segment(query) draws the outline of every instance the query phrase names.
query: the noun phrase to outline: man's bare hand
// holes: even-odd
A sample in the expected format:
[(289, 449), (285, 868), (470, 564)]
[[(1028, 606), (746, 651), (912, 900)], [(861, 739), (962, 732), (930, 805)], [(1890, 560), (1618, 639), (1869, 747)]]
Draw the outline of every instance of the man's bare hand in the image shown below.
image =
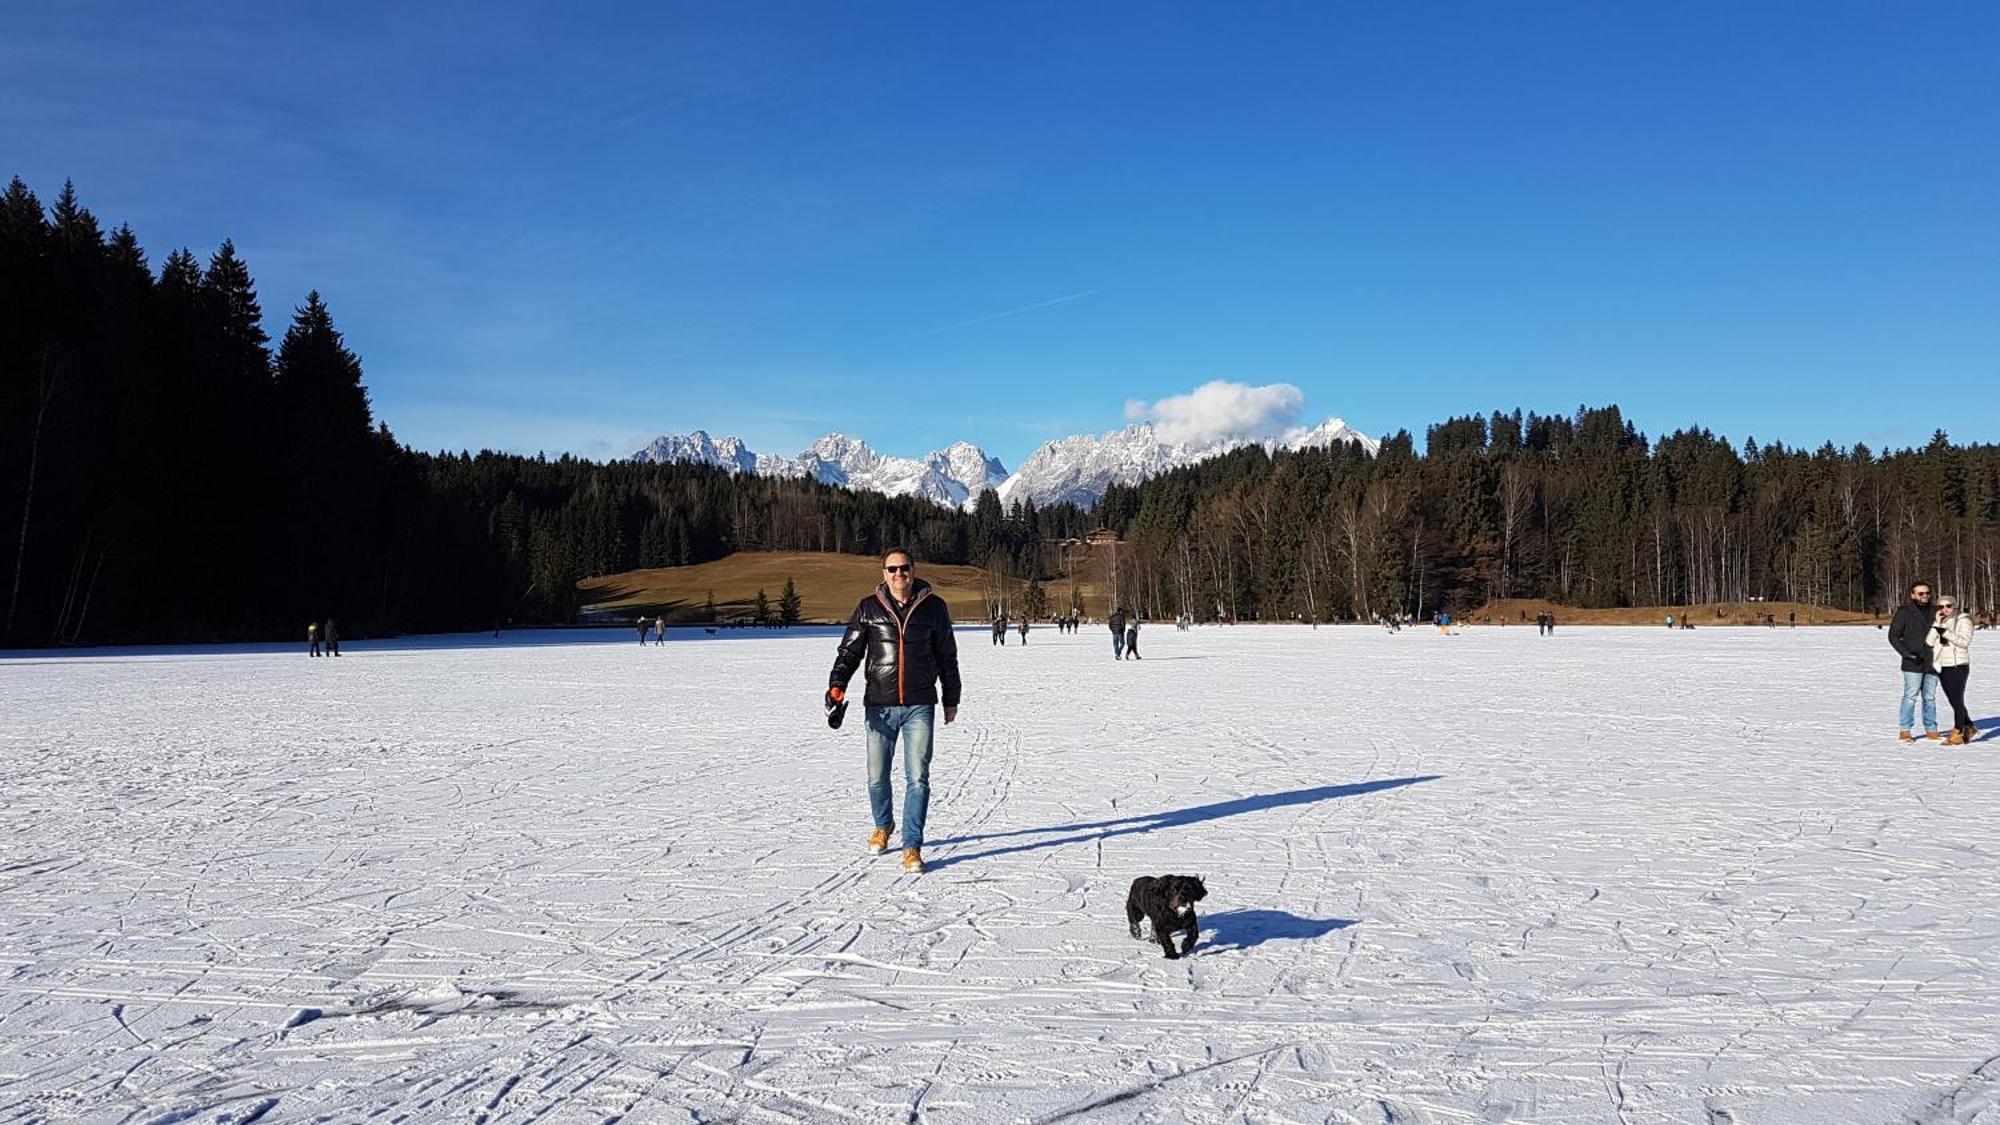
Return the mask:
[(953, 706), (944, 708), (944, 720), (947, 725), (955, 721), (958, 709), (957, 707)]

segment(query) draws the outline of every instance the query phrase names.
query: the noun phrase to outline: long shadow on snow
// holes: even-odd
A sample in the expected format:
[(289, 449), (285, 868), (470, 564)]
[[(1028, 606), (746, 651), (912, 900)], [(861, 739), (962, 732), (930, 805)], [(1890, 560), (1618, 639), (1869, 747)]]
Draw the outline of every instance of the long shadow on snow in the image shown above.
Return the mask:
[(1356, 924), (1354, 919), (1316, 919), (1300, 917), (1285, 911), (1269, 909), (1242, 909), (1199, 915), (1201, 928), (1213, 934), (1199, 950), (1204, 953), (1215, 953), (1247, 949), (1271, 940), (1312, 940)]
[(934, 841), (932, 847), (1050, 833), (1076, 833), (1055, 838), (939, 858), (927, 865), (934, 868), (1019, 852), (1188, 825), (1261, 810), (1365, 794), (1439, 779), (1443, 775), (1421, 775), (1409, 777), (1302, 789), (1281, 793), (1246, 797), (1183, 809), (1105, 820), (1003, 832), (969, 835)]

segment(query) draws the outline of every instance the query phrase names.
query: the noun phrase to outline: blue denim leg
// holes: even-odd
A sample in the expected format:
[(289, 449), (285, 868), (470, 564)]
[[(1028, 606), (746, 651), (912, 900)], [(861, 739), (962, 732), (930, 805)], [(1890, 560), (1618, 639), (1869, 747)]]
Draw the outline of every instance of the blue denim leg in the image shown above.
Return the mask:
[(883, 707), (868, 707), (864, 710), (867, 733), (866, 760), (868, 793), (874, 827), (888, 828), (893, 826), (891, 785), (889, 772), (891, 755), (896, 743), (903, 708)]
[(1924, 731), (1928, 733), (1937, 731), (1936, 690), (1938, 679), (1935, 673), (1903, 671), (1903, 686), (1899, 714), (1899, 726), (1901, 730), (1911, 730), (1916, 717), (1917, 703), (1921, 697)]
[(906, 784), (902, 832), (903, 848), (920, 848), (923, 843), (929, 796), (929, 771), (932, 757), (935, 709), (933, 705), (916, 705), (901, 709), (908, 713), (902, 724), (902, 733)]

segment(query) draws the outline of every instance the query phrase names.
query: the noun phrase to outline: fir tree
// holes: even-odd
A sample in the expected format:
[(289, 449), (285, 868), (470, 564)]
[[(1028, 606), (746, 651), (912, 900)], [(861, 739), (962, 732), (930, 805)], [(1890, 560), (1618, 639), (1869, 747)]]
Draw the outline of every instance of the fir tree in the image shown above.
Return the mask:
[(800, 623), (802, 615), (802, 599), (796, 589), (792, 578), (789, 575), (778, 603), (779, 622), (787, 627)]

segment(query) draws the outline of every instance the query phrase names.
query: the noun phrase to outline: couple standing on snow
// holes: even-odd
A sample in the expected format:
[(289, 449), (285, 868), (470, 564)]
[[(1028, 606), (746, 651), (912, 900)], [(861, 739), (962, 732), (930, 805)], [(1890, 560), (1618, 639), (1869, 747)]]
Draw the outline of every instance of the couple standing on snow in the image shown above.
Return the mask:
[(1917, 701), (1921, 699), (1925, 739), (1939, 739), (1935, 696), (1936, 688), (1941, 682), (1953, 710), (1953, 729), (1945, 741), (1954, 746), (1974, 741), (1979, 734), (1964, 703), (1964, 695), (1970, 669), (1969, 651), (1974, 629), (1971, 614), (1960, 612), (1956, 598), (1948, 595), (1936, 599), (1936, 609), (1932, 609), (1932, 588), (1929, 582), (1917, 582), (1910, 589), (1910, 601), (1896, 612), (1888, 630), (1888, 640), (1902, 658), (1903, 686), (1899, 717), (1899, 740), (1911, 741)]

